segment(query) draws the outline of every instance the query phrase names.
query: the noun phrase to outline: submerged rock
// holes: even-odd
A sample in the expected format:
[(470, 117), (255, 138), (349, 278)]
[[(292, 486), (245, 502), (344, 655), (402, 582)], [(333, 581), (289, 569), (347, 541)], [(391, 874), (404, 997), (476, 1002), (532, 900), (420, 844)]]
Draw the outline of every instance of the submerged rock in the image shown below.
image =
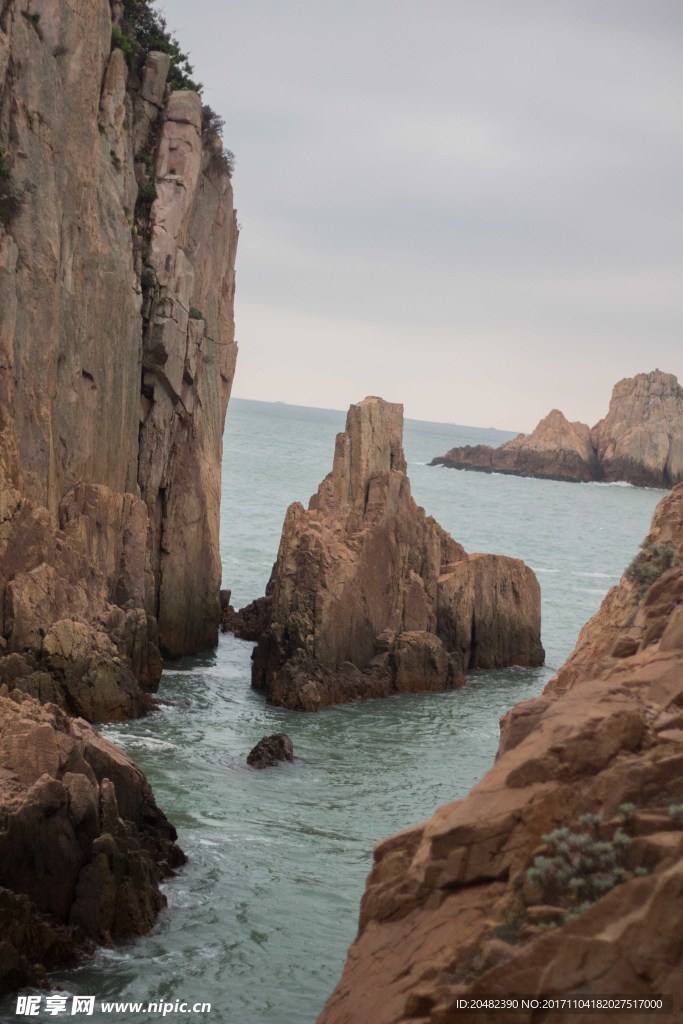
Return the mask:
[(493, 555), (469, 555), (412, 499), (402, 446), (403, 407), (371, 396), (349, 410), (345, 432), (337, 436), (333, 468), (310, 501), (308, 510), (296, 502), (287, 511), (277, 559), (262, 607), (265, 618), (254, 654), (253, 686), (264, 691), (271, 702), (292, 708), (314, 710), (325, 705), (410, 691), (434, 691), (460, 686), (468, 669), (542, 664), (544, 655), (540, 640), (540, 590), (533, 572), (519, 560)]
[(433, 459), (431, 465), (568, 481), (625, 481), (639, 486), (670, 487), (683, 480), (683, 391), (674, 375), (656, 371), (621, 380), (614, 388), (607, 417), (591, 429), (586, 424), (568, 421), (559, 410), (554, 410), (528, 435), (521, 434), (497, 448), (483, 445), (454, 448), (444, 456)]
[[(496, 763), (465, 799), (440, 807), (431, 819), (378, 844), (361, 906), (359, 931), (339, 983), (319, 1018), (319, 1024), (408, 1024), (417, 1020), (434, 1024), (501, 1019), (501, 1011), (467, 1012), (456, 1000), (482, 994), (502, 999), (519, 995), (560, 997), (669, 996), (677, 1000), (683, 981), (681, 934), (683, 891), (683, 489), (681, 484), (659, 504), (642, 551), (581, 633), (576, 649), (539, 698), (519, 704), (503, 718)], [(520, 1008), (504, 1017), (527, 1024), (536, 1019), (537, 1011)], [(593, 1011), (577, 1009), (570, 1018), (584, 1024), (594, 1019)], [(624, 1013), (616, 1009), (607, 1019), (621, 1022)], [(657, 1014), (673, 1024), (676, 1013)]]
[(158, 886), (186, 858), (176, 844), (176, 832), (156, 805), (145, 775), (117, 748), (80, 719), (70, 719), (54, 706), (42, 706), (23, 693), (10, 700), (6, 692), (0, 692), (0, 961), (0, 989), (43, 982), (45, 970), (74, 961), (88, 942), (109, 943), (116, 939), (148, 932), (166, 901)]
[(291, 739), (285, 732), (262, 737), (247, 756), (247, 763), (254, 768), (261, 769), (272, 766), (282, 761), (293, 761), (294, 757), (293, 744)]

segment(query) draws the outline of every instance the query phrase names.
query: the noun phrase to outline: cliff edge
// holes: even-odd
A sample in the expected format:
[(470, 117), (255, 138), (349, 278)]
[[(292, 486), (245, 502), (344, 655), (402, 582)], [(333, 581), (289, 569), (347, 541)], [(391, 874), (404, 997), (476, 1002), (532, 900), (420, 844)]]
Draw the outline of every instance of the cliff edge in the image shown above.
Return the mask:
[[(95, 0), (74, 4), (61, 0), (32, 13), (22, 0), (1, 0), (0, 5), (0, 650), (0, 680), (92, 719), (136, 713), (146, 704), (140, 691), (157, 687), (163, 653), (177, 657), (215, 644), (220, 613), (219, 503), (222, 433), (236, 358), (233, 313), (236, 224), (228, 155), (223, 153), (215, 118), (192, 89), (179, 88), (171, 55), (145, 47), (133, 14), (145, 5)], [(89, 695), (77, 680), (89, 676)]]
[(683, 390), (674, 375), (656, 371), (622, 380), (614, 387), (607, 416), (592, 428), (580, 422), (569, 422), (559, 410), (554, 410), (528, 435), (521, 434), (497, 448), (483, 445), (454, 448), (444, 456), (433, 459), (431, 465), (567, 481), (629, 482), (638, 486), (668, 488), (683, 481)]
[(349, 408), (345, 431), (337, 436), (332, 470), (305, 508), (296, 502), (287, 511), (278, 554), (266, 595), (237, 618), (257, 628), (260, 640), (254, 652), (253, 686), (264, 691), (272, 703), (309, 711), (332, 703), (386, 696), (392, 693), (440, 690), (462, 685), (467, 670), (543, 663), (544, 653), (540, 641), (540, 589), (533, 571), (517, 559), (485, 554), (469, 554), (412, 499), (402, 445), (403, 407), (371, 396)]
[[(501, 999), (515, 996), (680, 998), (683, 975), (680, 928), (683, 905), (683, 590), (683, 486), (679, 485), (659, 504), (642, 550), (584, 629), (574, 653), (539, 698), (519, 704), (503, 718), (496, 764), (466, 798), (441, 807), (430, 820), (378, 844), (362, 902), (359, 931), (338, 985), (320, 1017), (320, 1024), (375, 1024), (505, 1021), (514, 1024), (539, 1019), (533, 1009), (458, 1010), (456, 1000), (478, 995)], [(655, 1019), (672, 1024), (681, 1017), (679, 1004), (657, 1015)], [(605, 1010), (600, 1017), (616, 1024), (626, 1019), (622, 1010)], [(570, 1015), (579, 1024), (588, 1024), (595, 1014), (578, 1010)], [(562, 1021), (566, 1014), (547, 1012), (542, 1019)]]

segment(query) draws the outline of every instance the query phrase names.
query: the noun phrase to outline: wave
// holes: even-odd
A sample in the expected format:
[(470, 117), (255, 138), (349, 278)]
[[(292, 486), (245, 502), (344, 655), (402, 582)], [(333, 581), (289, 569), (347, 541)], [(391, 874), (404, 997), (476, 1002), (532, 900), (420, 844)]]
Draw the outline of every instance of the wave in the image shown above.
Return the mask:
[(609, 487), (632, 488), (636, 485), (626, 481), (614, 481), (610, 482), (600, 481), (580, 481), (583, 485), (595, 487)]

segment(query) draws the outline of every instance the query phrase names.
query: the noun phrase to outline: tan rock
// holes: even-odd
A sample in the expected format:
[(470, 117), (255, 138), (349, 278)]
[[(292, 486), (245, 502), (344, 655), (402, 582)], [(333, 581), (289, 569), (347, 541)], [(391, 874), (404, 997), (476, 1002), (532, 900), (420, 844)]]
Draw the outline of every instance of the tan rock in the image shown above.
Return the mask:
[[(518, 705), (504, 718), (497, 762), (466, 798), (438, 809), (428, 822), (379, 844), (361, 905), (360, 928), (339, 983), (319, 1018), (321, 1024), (402, 1024), (417, 1020), (437, 1024), (501, 1019), (501, 1011), (472, 1012), (459, 1008), (456, 1000), (471, 996), (641, 997), (678, 996), (683, 978), (680, 932), (681, 901), (683, 897), (683, 818), (675, 812), (683, 782), (683, 665), (680, 647), (663, 643), (670, 623), (677, 622), (683, 566), (669, 568), (642, 593), (626, 578), (584, 629), (577, 649), (540, 698)], [(529, 875), (535, 856), (549, 856), (549, 833), (562, 826), (583, 845), (601, 842), (624, 873), (608, 879), (605, 893), (583, 911), (567, 885), (553, 888), (550, 874)], [(657, 508), (648, 540), (683, 550), (683, 488), (680, 484)], [(659, 617), (667, 606), (668, 620), (655, 639), (628, 657), (614, 657), (615, 641), (632, 629), (631, 621)], [(505, 1019), (519, 1024), (537, 1019), (533, 1009), (505, 1012)], [(602, 884), (589, 865), (575, 868), (574, 877)], [(601, 1014), (614, 1024), (626, 1018), (621, 1010)], [(594, 1014), (576, 1011), (571, 1018), (588, 1023)], [(676, 1010), (660, 1015), (669, 1024), (680, 1016)], [(602, 857), (598, 846), (587, 853)]]
[(463, 669), (485, 665), (542, 664), (543, 652), (540, 642), (540, 590), (532, 572), (520, 562), (496, 556), (469, 556), (412, 498), (402, 447), (403, 407), (372, 397), (350, 408), (345, 432), (337, 436), (333, 467), (306, 509), (296, 502), (287, 512), (277, 559), (267, 594), (266, 624), (254, 656), (253, 682), (275, 703), (307, 709), (348, 700), (385, 696), (394, 692), (443, 689), (463, 683)]
[(599, 472), (588, 425), (578, 422), (571, 422), (556, 408), (544, 418), (530, 435), (521, 434), (497, 448), (482, 445), (451, 449), (443, 458), (435, 458), (430, 464), (489, 472), (563, 480), (589, 481), (595, 479)]
[(669, 487), (683, 480), (683, 390), (674, 375), (656, 370), (647, 374), (641, 374), (620, 381), (613, 390), (608, 413), (592, 430), (592, 440), (601, 464), (605, 480), (626, 480), (642, 486)]

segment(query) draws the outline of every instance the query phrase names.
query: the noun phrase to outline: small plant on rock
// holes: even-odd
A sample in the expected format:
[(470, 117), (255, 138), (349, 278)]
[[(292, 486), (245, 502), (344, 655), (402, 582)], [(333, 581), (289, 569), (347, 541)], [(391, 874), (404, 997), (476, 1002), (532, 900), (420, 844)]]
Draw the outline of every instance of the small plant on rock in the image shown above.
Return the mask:
[(144, 185), (140, 191), (140, 199), (143, 203), (151, 205), (157, 197), (157, 193), (156, 184), (149, 182)]
[(20, 209), (24, 196), (24, 191), (17, 184), (10, 169), (4, 150), (0, 149), (0, 221), (7, 228)]
[(122, 50), (128, 67), (131, 71), (135, 70), (137, 63), (137, 54), (133, 41), (121, 31), (118, 27), (114, 26), (112, 30), (111, 42), (112, 48), (118, 48)]
[(636, 598), (638, 601), (649, 588), (660, 576), (674, 565), (680, 564), (681, 559), (674, 544), (668, 543), (659, 544), (646, 540), (641, 546), (641, 550), (628, 567), (624, 576), (637, 584)]
[[(535, 857), (533, 864), (527, 871), (527, 879), (542, 893), (542, 902), (565, 909), (565, 920), (576, 918), (612, 889), (638, 873), (627, 866), (626, 855), (632, 840), (622, 826), (617, 827), (608, 838), (602, 838), (605, 832), (601, 814), (584, 814), (579, 819), (580, 830), (573, 830), (566, 826), (557, 829), (542, 837), (547, 851)], [(632, 819), (633, 809), (631, 805), (625, 805), (620, 809), (623, 826)]]

